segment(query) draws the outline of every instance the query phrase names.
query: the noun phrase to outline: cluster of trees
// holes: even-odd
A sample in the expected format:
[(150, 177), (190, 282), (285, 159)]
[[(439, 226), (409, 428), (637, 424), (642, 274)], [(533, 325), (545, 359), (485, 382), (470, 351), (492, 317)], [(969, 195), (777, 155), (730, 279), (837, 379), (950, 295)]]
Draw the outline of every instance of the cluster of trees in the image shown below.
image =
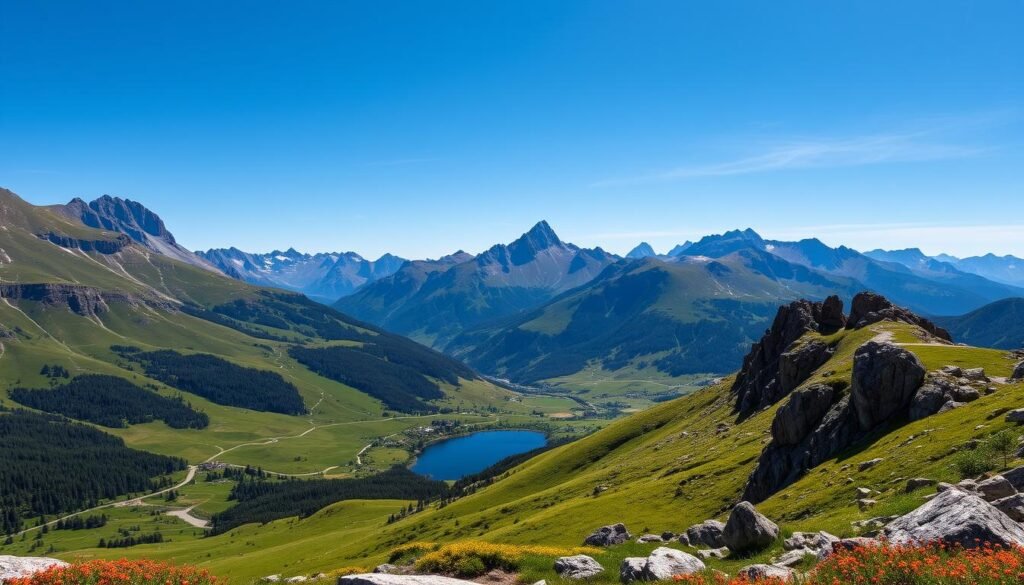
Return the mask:
[(209, 321), (235, 330), (255, 338), (277, 341), (289, 341), (286, 337), (272, 334), (262, 329), (249, 326), (245, 323), (229, 317), (223, 314), (212, 311), (197, 305), (184, 304), (181, 308), (182, 312), (194, 317)]
[(122, 378), (106, 375), (81, 375), (62, 385), (49, 389), (13, 388), (10, 392), (10, 398), (30, 408), (58, 414), (112, 428), (123, 428), (130, 424), (138, 424), (161, 420), (173, 428), (204, 428), (210, 423), (207, 414), (195, 410), (180, 397), (166, 397), (140, 387)]
[(79, 516), (58, 520), (55, 526), (55, 530), (75, 530), (92, 529), (102, 527), (106, 525), (108, 521), (108, 517), (104, 514), (99, 515)]
[(60, 417), (17, 410), (0, 416), (0, 533), (10, 534), (21, 530), (26, 518), (66, 513), (96, 505), (99, 501), (133, 493), (147, 492), (168, 485), (167, 475), (185, 468), (186, 464), (182, 459), (153, 454), (128, 448), (121, 439), (85, 425)]
[(97, 545), (98, 548), (123, 548), (130, 547), (142, 544), (151, 544), (164, 542), (164, 538), (160, 531), (148, 534), (134, 535), (108, 539), (101, 539)]
[(54, 365), (44, 364), (41, 369), (40, 375), (50, 378), (69, 378), (69, 373), (67, 369), (60, 365)]
[(223, 479), (239, 481), (243, 481), (247, 477), (258, 479), (266, 479), (271, 476), (260, 467), (254, 467), (247, 465), (244, 467), (225, 467), (220, 471), (210, 471), (206, 473), (205, 481), (210, 482), (218, 481)]
[(172, 350), (160, 350), (151, 352), (121, 353), (123, 357), (140, 363), (148, 376), (174, 387), (206, 398), (215, 403), (260, 411), (266, 411), (294, 415), (304, 414), (306, 410), (298, 389), (275, 372), (243, 367), (209, 354), (182, 354)]
[(235, 485), (230, 498), (238, 502), (235, 506), (214, 516), (212, 520), (213, 533), (221, 533), (241, 525), (254, 522), (263, 523), (294, 516), (308, 516), (327, 506), (340, 501), (355, 499), (394, 499), (430, 501), (450, 496), (450, 490), (446, 482), (430, 480), (399, 465), (387, 471), (367, 478), (332, 480), (306, 480), (264, 481), (256, 479), (244, 480)]
[(361, 340), (366, 336), (366, 332), (360, 330), (359, 324), (347, 322), (344, 316), (335, 310), (310, 300), (302, 295), (267, 291), (261, 291), (259, 297), (248, 299), (240, 299), (213, 307), (212, 312), (217, 315), (229, 318), (236, 322), (246, 322), (286, 330), (292, 330), (302, 334), (332, 340)]
[(428, 503), (422, 500), (418, 500), (415, 506), (411, 503), (407, 506), (402, 508), (398, 513), (389, 515), (387, 523), (390, 524), (395, 522), (410, 515), (424, 511)]
[(367, 353), (361, 348), (337, 346), (318, 348), (294, 346), (288, 350), (291, 356), (317, 374), (342, 383), (364, 392), (380, 400), (390, 409), (408, 413), (437, 412), (437, 407), (425, 401), (445, 397), (438, 385), (411, 367)]

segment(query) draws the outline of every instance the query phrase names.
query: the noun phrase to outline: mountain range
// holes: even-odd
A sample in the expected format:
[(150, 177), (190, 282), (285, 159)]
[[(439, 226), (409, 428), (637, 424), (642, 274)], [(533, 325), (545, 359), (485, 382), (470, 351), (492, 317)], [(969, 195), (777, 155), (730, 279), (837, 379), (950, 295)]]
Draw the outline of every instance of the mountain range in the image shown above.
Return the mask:
[(375, 261), (367, 260), (353, 252), (305, 254), (291, 248), (285, 251), (274, 251), (267, 253), (247, 253), (233, 247), (196, 252), (197, 256), (231, 276), (256, 285), (273, 287), (300, 292), (315, 300), (329, 304), (365, 285), (395, 273), (406, 262), (402, 258), (386, 253)]

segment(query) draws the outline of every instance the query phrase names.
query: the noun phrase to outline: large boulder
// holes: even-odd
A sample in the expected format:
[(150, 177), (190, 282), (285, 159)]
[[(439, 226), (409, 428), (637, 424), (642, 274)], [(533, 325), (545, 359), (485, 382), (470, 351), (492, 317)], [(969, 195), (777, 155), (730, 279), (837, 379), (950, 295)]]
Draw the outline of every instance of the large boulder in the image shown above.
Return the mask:
[(812, 339), (802, 343), (795, 344), (779, 357), (779, 386), (782, 393), (787, 394), (793, 390), (810, 377), (813, 372), (828, 361), (834, 353), (834, 349), (820, 339)]
[(992, 502), (992, 505), (1004, 513), (1012, 519), (1018, 522), (1024, 522), (1024, 494), (1018, 493)]
[(931, 383), (923, 385), (914, 395), (911, 401), (908, 413), (909, 419), (913, 421), (919, 420), (938, 413), (943, 406), (950, 398), (945, 388), (937, 384)]
[(337, 578), (336, 585), (473, 585), (473, 582), (453, 578), (434, 575), (404, 575), (377, 573), (369, 573), (365, 574), (348, 575)]
[(870, 341), (855, 350), (851, 392), (851, 403), (856, 413), (859, 424), (863, 430), (869, 430), (884, 422), (897, 413), (905, 412), (911, 400), (924, 381), (926, 370), (919, 360), (912, 352), (892, 343)]
[(1024, 362), (1021, 362), (1016, 365), (1014, 370), (1010, 377), (1011, 380), (1019, 380), (1024, 379)]
[(797, 445), (816, 428), (838, 397), (839, 393), (832, 386), (823, 384), (814, 384), (806, 388), (793, 393), (785, 404), (777, 410), (772, 422), (771, 431), (773, 440), (780, 445)]
[(644, 570), (647, 564), (647, 557), (629, 557), (624, 559), (620, 565), (620, 582), (627, 583), (644, 579)]
[(703, 562), (694, 556), (678, 550), (665, 547), (658, 547), (648, 556), (644, 571), (644, 579), (649, 580), (666, 580), (681, 575), (687, 575), (703, 571), (706, 567)]
[(1019, 491), (1024, 491), (1024, 465), (1002, 473), (1001, 475), (1006, 479)]
[(554, 569), (557, 574), (564, 578), (573, 579), (585, 579), (598, 575), (604, 571), (603, 566), (590, 556), (584, 555), (576, 555), (558, 558), (554, 564)]
[(725, 528), (725, 524), (716, 520), (708, 520), (695, 525), (687, 529), (686, 534), (688, 542), (691, 546), (698, 547), (702, 545), (711, 548), (719, 548), (725, 545), (722, 534)]
[(53, 566), (67, 566), (68, 563), (57, 559), (44, 557), (23, 557), (4, 555), (0, 555), (0, 582), (9, 579), (15, 579), (23, 577), (27, 577), (47, 569)]
[(889, 542), (896, 544), (925, 543), (939, 541), (952, 545), (958, 544), (966, 548), (974, 548), (985, 542), (1005, 546), (1024, 546), (1024, 528), (998, 509), (980, 497), (958, 489), (948, 489), (915, 510), (891, 522), (884, 528), (883, 533)]
[(1011, 483), (1004, 477), (1000, 475), (996, 475), (977, 484), (977, 490), (985, 500), (991, 502), (1014, 495), (1018, 492)]
[(723, 532), (723, 540), (730, 550), (737, 552), (742, 552), (761, 549), (770, 545), (779, 537), (779, 526), (757, 511), (753, 505), (748, 502), (741, 502), (733, 508)]
[(787, 371), (784, 384), (780, 372), (783, 355), (805, 334), (811, 332), (830, 334), (843, 327), (845, 320), (842, 311), (842, 301), (833, 295), (821, 303), (801, 299), (780, 307), (771, 326), (745, 357), (732, 389), (736, 399), (735, 408), (743, 418), (778, 401), (803, 380), (816, 366), (812, 364), (821, 358), (818, 347), (806, 354), (797, 353), (787, 357)]
[(881, 321), (896, 321), (917, 325), (932, 335), (945, 341), (951, 341), (951, 337), (947, 331), (937, 326), (929, 320), (920, 317), (908, 310), (895, 305), (883, 296), (870, 292), (861, 292), (854, 296), (851, 305), (851, 311), (845, 327), (852, 329), (859, 329)]
[(794, 532), (791, 537), (784, 540), (784, 550), (789, 551), (804, 549), (810, 549), (816, 551), (822, 549), (831, 549), (832, 545), (840, 540), (838, 537), (824, 531), (819, 532)]
[(584, 545), (591, 546), (609, 546), (621, 544), (630, 540), (631, 536), (624, 524), (619, 523), (612, 525), (605, 526), (596, 530), (584, 540)]

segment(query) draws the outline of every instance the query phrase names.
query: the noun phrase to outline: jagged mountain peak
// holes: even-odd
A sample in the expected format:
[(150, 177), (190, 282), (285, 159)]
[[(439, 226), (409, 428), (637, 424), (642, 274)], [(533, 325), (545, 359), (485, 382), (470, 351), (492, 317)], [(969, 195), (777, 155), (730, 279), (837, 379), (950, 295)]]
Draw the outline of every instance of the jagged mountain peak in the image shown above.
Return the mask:
[(657, 255), (656, 253), (650, 244), (646, 242), (642, 242), (631, 250), (626, 257), (634, 259), (652, 257)]

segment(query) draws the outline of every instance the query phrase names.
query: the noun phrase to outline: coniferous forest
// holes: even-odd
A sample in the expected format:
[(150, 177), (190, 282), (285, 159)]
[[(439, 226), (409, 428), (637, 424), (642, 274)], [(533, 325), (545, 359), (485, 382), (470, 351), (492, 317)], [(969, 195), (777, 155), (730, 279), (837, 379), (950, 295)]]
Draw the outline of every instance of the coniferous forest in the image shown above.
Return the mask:
[(255, 410), (297, 415), (305, 413), (305, 406), (297, 388), (276, 372), (243, 367), (209, 354), (182, 354), (172, 350), (161, 350), (150, 352), (122, 352), (122, 356), (143, 365), (146, 375), (174, 387), (203, 397), (218, 404)]
[(397, 466), (380, 474), (360, 479), (264, 481), (258, 478), (248, 479), (243, 475), (241, 481), (232, 489), (231, 498), (239, 503), (235, 506), (214, 516), (212, 520), (213, 533), (221, 533), (243, 524), (255, 522), (264, 523), (278, 519), (296, 516), (308, 516), (329, 505), (343, 500), (368, 499), (433, 500), (450, 495), (450, 487), (444, 481), (435, 481), (414, 473), (403, 467)]
[(70, 512), (95, 505), (99, 501), (133, 493), (148, 492), (162, 485), (155, 478), (184, 469), (186, 464), (182, 459), (153, 454), (128, 448), (121, 439), (80, 423), (73, 422), (61, 417), (17, 410), (0, 414), (0, 532), (9, 534), (24, 528), (25, 519)]
[(166, 397), (140, 387), (122, 378), (106, 375), (81, 375), (62, 385), (49, 389), (14, 388), (9, 392), (12, 399), (28, 407), (112, 428), (122, 428), (128, 425), (162, 420), (171, 428), (205, 428), (209, 423), (208, 415), (195, 410), (179, 397)]

